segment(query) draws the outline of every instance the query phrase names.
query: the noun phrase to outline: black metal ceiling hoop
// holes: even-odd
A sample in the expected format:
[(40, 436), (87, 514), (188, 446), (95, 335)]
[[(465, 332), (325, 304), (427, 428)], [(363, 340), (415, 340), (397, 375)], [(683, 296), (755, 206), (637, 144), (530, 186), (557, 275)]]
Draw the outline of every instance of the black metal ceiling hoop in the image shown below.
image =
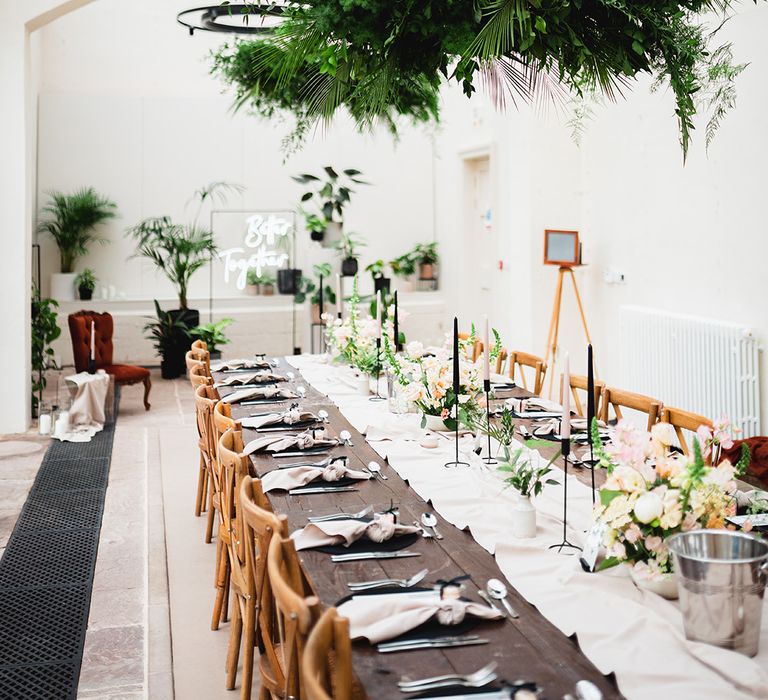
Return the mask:
[(256, 35), (264, 35), (271, 34), (282, 19), (284, 9), (282, 5), (270, 4), (262, 6), (256, 2), (247, 4), (237, 4), (206, 6), (184, 10), (178, 13), (177, 22), (188, 29), (190, 36), (193, 36), (195, 31), (205, 31), (225, 33)]

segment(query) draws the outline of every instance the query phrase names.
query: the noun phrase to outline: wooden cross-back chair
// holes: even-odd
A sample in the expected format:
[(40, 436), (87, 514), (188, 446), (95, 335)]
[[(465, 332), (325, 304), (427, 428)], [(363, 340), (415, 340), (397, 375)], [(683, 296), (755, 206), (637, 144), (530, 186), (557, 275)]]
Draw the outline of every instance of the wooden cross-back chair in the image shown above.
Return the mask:
[[(579, 417), (586, 418), (586, 400), (582, 403), (581, 398), (578, 392), (582, 391), (588, 394), (588, 377), (581, 375), (572, 375), (570, 377), (570, 389), (573, 400), (573, 408)], [(602, 382), (595, 379), (594, 386), (595, 418), (600, 416), (600, 406), (602, 390), (606, 385)], [(562, 405), (564, 398), (563, 376), (561, 373), (560, 388), (560, 404)]]
[(186, 352), (185, 357), (185, 362), (188, 373), (193, 368), (200, 365), (204, 367), (206, 376), (211, 376), (210, 367), (210, 353), (206, 350), (195, 349), (193, 348)]
[(499, 352), (496, 357), (495, 364), (495, 372), (498, 374), (503, 374), (505, 365), (508, 358), (508, 351), (504, 348), (500, 348)]
[[(508, 355), (508, 375), (512, 381), (516, 382), (517, 367), (518, 368), (523, 388), (530, 391), (535, 395), (539, 396), (542, 391), (547, 370), (547, 365), (543, 359), (532, 354), (520, 351), (511, 351)], [(525, 371), (526, 367), (533, 370), (533, 384), (529, 389)]]
[(208, 347), (206, 342), (201, 339), (197, 339), (191, 344), (191, 348), (194, 350), (208, 351)]
[(194, 390), (200, 385), (213, 386), (213, 379), (206, 372), (205, 364), (201, 362), (196, 362), (192, 367), (188, 367), (189, 378)]
[(665, 406), (661, 412), (660, 422), (668, 423), (673, 426), (681, 448), (687, 456), (690, 452), (683, 431), (688, 431), (695, 433), (702, 424), (712, 430), (714, 425), (711, 420), (703, 416), (684, 410)]
[[(269, 579), (274, 597), (276, 619), (276, 629), (278, 636), (276, 654), (278, 665), (272, 669), (279, 692), (269, 691), (273, 698), (304, 698), (300, 670), (307, 638), (318, 616), (319, 602), (317, 597), (309, 594), (292, 539), (284, 537), (272, 537), (269, 548), (267, 566)], [(270, 696), (263, 693), (259, 700), (267, 700)]]
[[(474, 363), (482, 353), (483, 345), (480, 340), (475, 340), (470, 354), (470, 358)], [(461, 332), (457, 335), (461, 341), (466, 341), (470, 339), (470, 334), (465, 332)]]
[(599, 419), (607, 424), (609, 420), (609, 409), (613, 408), (617, 420), (623, 420), (622, 408), (630, 409), (644, 414), (648, 416), (646, 430), (650, 430), (657, 421), (662, 409), (662, 401), (643, 395), (610, 387), (603, 387), (601, 394), (601, 403)]
[(223, 401), (218, 401), (214, 408), (212, 418), (217, 443), (225, 432), (230, 429), (240, 431), (242, 428), (240, 422), (232, 418), (232, 405)]
[(195, 402), (196, 418), (199, 440), (200, 457), (196, 505), (195, 512), (197, 516), (207, 508), (207, 520), (205, 542), (210, 543), (212, 538), (214, 519), (214, 483), (213, 479), (214, 465), (216, 458), (216, 440), (213, 425), (212, 415), (218, 399), (218, 393), (212, 386), (200, 385), (195, 390)]
[[(288, 537), (287, 516), (273, 513), (269, 502), (262, 491), (260, 481), (247, 475), (241, 481), (238, 503), (238, 521), (241, 527), (245, 558), (244, 574), (246, 597), (241, 601), (243, 626), (243, 698), (250, 697), (250, 686), (252, 682), (254, 654), (254, 644), (258, 644), (260, 652), (259, 667), (261, 698), (268, 698), (283, 692), (284, 684), (276, 624), (276, 613), (273, 594), (267, 570), (267, 557), (271, 539)], [(244, 694), (247, 685), (249, 695)]]
[(349, 620), (338, 615), (336, 608), (329, 608), (322, 615), (313, 628), (307, 640), (302, 665), (302, 677), (306, 700), (353, 700), (353, 674), (351, 654), (351, 642), (349, 632)]

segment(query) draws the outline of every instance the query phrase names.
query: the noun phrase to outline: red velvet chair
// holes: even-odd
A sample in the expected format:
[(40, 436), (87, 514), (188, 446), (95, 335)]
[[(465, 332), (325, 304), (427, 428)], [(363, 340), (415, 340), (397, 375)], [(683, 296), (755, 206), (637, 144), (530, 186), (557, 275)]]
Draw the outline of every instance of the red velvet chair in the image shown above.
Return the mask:
[(68, 316), (68, 321), (72, 343), (75, 366), (77, 372), (87, 371), (90, 354), (91, 332), (91, 321), (94, 321), (95, 335), (95, 352), (96, 366), (114, 377), (116, 385), (144, 384), (144, 404), (146, 411), (151, 407), (148, 399), (151, 387), (150, 370), (139, 366), (113, 364), (113, 344), (112, 340), (114, 324), (111, 314), (84, 310)]

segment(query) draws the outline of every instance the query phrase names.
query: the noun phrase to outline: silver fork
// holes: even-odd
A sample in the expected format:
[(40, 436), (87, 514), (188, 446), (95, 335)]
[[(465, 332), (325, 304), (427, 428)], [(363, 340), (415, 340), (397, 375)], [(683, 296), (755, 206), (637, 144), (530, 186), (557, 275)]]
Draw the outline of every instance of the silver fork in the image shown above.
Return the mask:
[(456, 685), (460, 685), (466, 687), (481, 687), (491, 682), (497, 678), (495, 671), (497, 663), (492, 661), (490, 664), (472, 673), (463, 675), (459, 674), (450, 674), (414, 681), (402, 681), (398, 683), (400, 690), (405, 693), (421, 692), (423, 691)]
[(340, 512), (338, 513), (322, 516), (317, 516), (309, 517), (308, 521), (312, 523), (325, 522), (334, 520), (361, 519), (373, 512), (373, 506), (370, 505), (357, 513), (349, 514)]
[(347, 584), (350, 589), (354, 591), (359, 591), (383, 587), (394, 586), (405, 588), (410, 588), (423, 580), (430, 571), (425, 568), (410, 578), (408, 579), (386, 579), (364, 582), (352, 582)]
[(281, 465), (279, 468), (281, 469), (285, 469), (297, 467), (315, 467), (320, 468), (325, 467), (329, 465), (332, 459), (331, 456), (327, 458), (317, 462), (301, 462)]

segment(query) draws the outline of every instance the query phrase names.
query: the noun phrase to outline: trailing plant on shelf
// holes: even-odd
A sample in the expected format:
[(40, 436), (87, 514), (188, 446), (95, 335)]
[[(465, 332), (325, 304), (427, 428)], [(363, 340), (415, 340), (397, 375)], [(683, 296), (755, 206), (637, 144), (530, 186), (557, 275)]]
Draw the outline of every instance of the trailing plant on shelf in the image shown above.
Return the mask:
[(196, 191), (193, 198), (198, 201), (198, 207), (191, 224), (175, 224), (169, 216), (147, 218), (127, 231), (137, 243), (137, 250), (134, 257), (144, 257), (153, 262), (156, 268), (164, 273), (176, 290), (178, 296), (180, 309), (184, 311), (188, 310), (188, 290), (190, 281), (193, 275), (210, 261), (217, 251), (212, 230), (197, 223), (204, 205), (214, 201), (225, 202), (229, 193), (243, 191), (240, 186), (222, 182), (214, 182)]
[(231, 343), (230, 339), (225, 335), (224, 330), (235, 321), (231, 318), (224, 318), (216, 322), (213, 322), (195, 327), (190, 330), (190, 336), (205, 342), (211, 355), (220, 354), (220, 346)]
[(36, 417), (42, 398), (42, 393), (47, 384), (45, 372), (50, 367), (55, 365), (53, 361), (54, 351), (50, 344), (62, 334), (57, 322), (57, 314), (58, 302), (49, 298), (42, 298), (39, 286), (33, 285), (32, 289), (31, 312), (31, 358), (32, 380), (32, 414)]
[(181, 315), (161, 309), (158, 301), (154, 299), (155, 317), (150, 319), (144, 326), (145, 337), (152, 341), (157, 354), (161, 357), (161, 374), (163, 378), (170, 379), (180, 376), (184, 373), (185, 367), (184, 356), (190, 344), (190, 329)]
[[(512, 0), (480, 0), (476, 3), (434, 0), (426, 4), (404, 0), (317, 0), (305, 4), (291, 3), (272, 34), (230, 44), (213, 54), (212, 72), (234, 88), (237, 107), (247, 106), (266, 117), (288, 112), (297, 120), (288, 144), (300, 144), (316, 123), (329, 121), (338, 110), (345, 110), (362, 130), (383, 122), (395, 133), (402, 115), (416, 122), (438, 121), (440, 88), (446, 80), (460, 85), (466, 97), (472, 97), (482, 84), (500, 110), (520, 99), (527, 102), (543, 98), (558, 102), (593, 92), (615, 100), (631, 82), (647, 75), (672, 90), (683, 155), (687, 154), (697, 112), (708, 112), (707, 138), (734, 102), (734, 81), (744, 66), (733, 64), (729, 44), (717, 45), (716, 34), (735, 0), (596, 0), (588, 4), (557, 0), (547, 3)], [(258, 13), (259, 3), (252, 2), (253, 11)]]
[(77, 260), (88, 253), (89, 246), (95, 242), (106, 244), (107, 240), (98, 236), (96, 232), (98, 226), (117, 217), (117, 205), (109, 199), (97, 193), (93, 187), (78, 189), (70, 195), (55, 190), (49, 193), (50, 200), (41, 210), (48, 218), (40, 221), (37, 228), (38, 232), (51, 235), (60, 251), (60, 273), (72, 273)]
[(97, 280), (93, 272), (90, 268), (87, 268), (78, 274), (75, 280), (75, 285), (77, 286), (81, 300), (90, 300), (96, 285)]

